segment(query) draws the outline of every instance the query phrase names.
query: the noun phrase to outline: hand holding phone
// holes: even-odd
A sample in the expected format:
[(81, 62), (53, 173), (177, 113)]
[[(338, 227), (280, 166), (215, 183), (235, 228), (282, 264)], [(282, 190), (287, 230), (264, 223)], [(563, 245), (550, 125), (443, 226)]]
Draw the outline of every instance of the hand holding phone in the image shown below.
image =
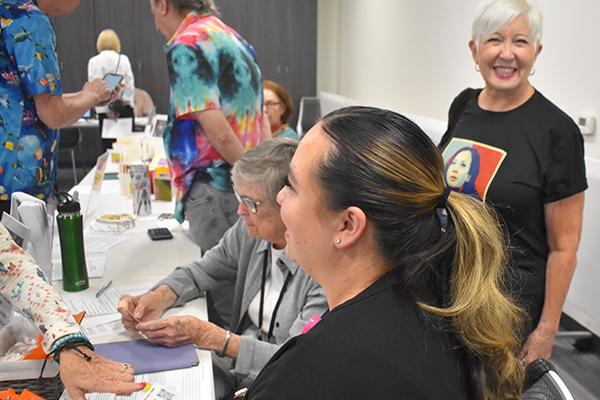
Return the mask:
[(121, 75), (109, 73), (105, 75), (103, 79), (108, 85), (111, 90), (111, 91), (123, 80), (123, 76)]

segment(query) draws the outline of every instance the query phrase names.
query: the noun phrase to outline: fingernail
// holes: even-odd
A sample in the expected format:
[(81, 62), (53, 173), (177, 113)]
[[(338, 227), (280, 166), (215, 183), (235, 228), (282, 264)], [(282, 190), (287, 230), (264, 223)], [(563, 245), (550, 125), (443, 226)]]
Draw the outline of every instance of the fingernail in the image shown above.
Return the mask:
[(146, 386), (147, 383), (143, 382), (138, 385), (140, 386)]

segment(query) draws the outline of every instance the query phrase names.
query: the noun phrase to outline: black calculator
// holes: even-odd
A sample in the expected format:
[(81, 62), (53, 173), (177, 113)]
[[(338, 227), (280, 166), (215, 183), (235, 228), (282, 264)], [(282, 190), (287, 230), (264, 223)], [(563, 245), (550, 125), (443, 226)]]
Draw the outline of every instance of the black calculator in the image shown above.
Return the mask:
[(147, 230), (149, 237), (153, 240), (159, 240), (172, 239), (172, 235), (168, 228), (152, 228)]

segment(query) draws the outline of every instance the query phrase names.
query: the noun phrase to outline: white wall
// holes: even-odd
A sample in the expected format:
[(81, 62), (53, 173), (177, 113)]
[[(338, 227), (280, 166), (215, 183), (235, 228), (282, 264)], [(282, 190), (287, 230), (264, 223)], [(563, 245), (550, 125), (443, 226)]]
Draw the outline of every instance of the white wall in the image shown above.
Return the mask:
[[(467, 87), (483, 87), (483, 81), (476, 71), (468, 46), (472, 19), (479, 0), (319, 0), (318, 16), (317, 93), (324, 91), (354, 99), (364, 103), (445, 121), (450, 103), (461, 90)], [(600, 50), (600, 0), (538, 0), (544, 19), (543, 49), (536, 63), (536, 74), (529, 79), (535, 87), (574, 119), (583, 114), (591, 114), (600, 120)], [(588, 179), (590, 187), (586, 194), (585, 218), (578, 265), (564, 309), (569, 315), (596, 334), (600, 336), (600, 291), (596, 289), (600, 283), (600, 269), (597, 265), (597, 244), (600, 222), (600, 213), (596, 212), (600, 196), (600, 160), (600, 130), (597, 126), (595, 135), (585, 137), (586, 156), (594, 160), (588, 161)]]
[[(442, 120), (446, 120), (448, 108), (453, 98), (465, 87), (483, 87), (483, 80), (475, 71), (468, 44), (473, 15), (479, 0), (319, 0), (318, 25), (317, 93), (325, 91), (356, 99), (374, 105)], [(535, 87), (574, 119), (580, 114), (590, 114), (600, 118), (600, 56), (598, 41), (600, 37), (600, 2), (596, 0), (574, 0), (570, 1), (538, 0), (544, 19), (543, 49), (536, 63), (536, 73), (530, 80)], [(586, 155), (600, 160), (600, 143), (597, 139), (599, 128), (596, 134), (586, 138)]]

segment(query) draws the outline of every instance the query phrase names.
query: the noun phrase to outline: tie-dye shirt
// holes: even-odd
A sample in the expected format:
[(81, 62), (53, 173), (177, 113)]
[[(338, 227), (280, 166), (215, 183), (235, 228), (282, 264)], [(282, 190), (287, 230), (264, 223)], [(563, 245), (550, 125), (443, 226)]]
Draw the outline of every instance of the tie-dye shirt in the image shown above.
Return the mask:
[(221, 110), (247, 151), (260, 142), (263, 117), (263, 92), (261, 75), (253, 48), (236, 32), (213, 15), (191, 12), (183, 21), (173, 37), (165, 47), (172, 90), (168, 124), (163, 133), (165, 148), (169, 161), (172, 181), (176, 189), (176, 203), (175, 214), (179, 222), (184, 222), (183, 202), (197, 171), (203, 172), (201, 181), (224, 191), (232, 191), (230, 180), (230, 166), (210, 143), (203, 129), (192, 113), (212, 109)]
[(60, 296), (31, 256), (21, 248), (17, 246), (4, 226), (0, 222), (0, 294), (11, 302), (13, 306), (21, 311), (40, 331), (44, 335), (43, 347), (47, 354), (57, 340), (67, 335), (81, 333), (81, 328), (75, 321), (71, 313), (66, 307)]
[(55, 51), (56, 41), (55, 34), (48, 19), (37, 6), (36, 0), (0, 0), (0, 20), (2, 31), (0, 47), (0, 200), (10, 200), (11, 193), (21, 191), (28, 193), (39, 198), (47, 200), (51, 194), (55, 182), (59, 132), (48, 128), (38, 117), (32, 95), (49, 92), (55, 95), (62, 95), (62, 89), (59, 77), (59, 69)]

